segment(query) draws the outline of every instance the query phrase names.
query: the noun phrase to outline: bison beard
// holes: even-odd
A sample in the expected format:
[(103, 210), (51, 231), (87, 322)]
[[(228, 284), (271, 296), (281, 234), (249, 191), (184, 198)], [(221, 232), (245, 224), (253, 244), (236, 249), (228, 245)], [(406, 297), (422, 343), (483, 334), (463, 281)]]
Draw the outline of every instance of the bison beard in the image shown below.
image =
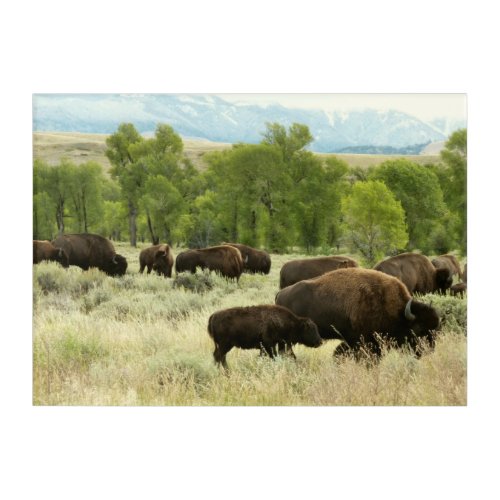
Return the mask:
[(276, 346), (278, 345), (280, 353), (289, 353), (294, 357), (292, 345), (300, 343), (310, 347), (319, 347), (322, 341), (315, 324), (310, 319), (298, 317), (289, 310), (281, 306), (269, 305), (238, 307), (218, 311), (210, 316), (208, 324), (208, 333), (215, 343), (214, 361), (227, 369), (226, 354), (234, 347), (245, 349), (263, 349), (272, 359), (277, 355)]
[(376, 271), (357, 268), (335, 270), (314, 279), (301, 281), (278, 292), (276, 299), (277, 304), (287, 307), (297, 315), (311, 318), (316, 324), (322, 338), (343, 340), (351, 349), (358, 350), (363, 346), (377, 355), (381, 355), (381, 347), (378, 340), (378, 333), (382, 337), (395, 342), (398, 346), (408, 343), (414, 350), (417, 346), (419, 338), (424, 338), (433, 346), (433, 333), (439, 326), (439, 318), (435, 310), (430, 306), (413, 300), (407, 288), (402, 282), (395, 278)]

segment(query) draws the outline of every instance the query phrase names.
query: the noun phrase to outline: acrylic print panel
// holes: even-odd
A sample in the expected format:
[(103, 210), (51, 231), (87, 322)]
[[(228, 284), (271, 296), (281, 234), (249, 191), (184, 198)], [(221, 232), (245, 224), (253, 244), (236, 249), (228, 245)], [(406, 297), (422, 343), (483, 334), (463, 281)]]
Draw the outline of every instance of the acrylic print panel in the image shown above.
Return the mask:
[[(467, 253), (463, 207), (466, 160), (466, 96), (462, 94), (33, 94), (34, 193), (33, 239), (53, 241), (57, 250), (45, 249), (44, 260), (33, 267), (33, 405), (197, 406), (466, 405), (466, 297), (438, 294), (434, 285), (414, 299), (412, 316), (420, 306), (442, 320), (433, 347), (425, 343), (411, 348), (369, 347), (365, 358), (356, 351), (362, 327), (345, 327), (377, 314), (390, 331), (392, 315), (404, 316), (407, 300), (372, 312), (369, 300), (353, 293), (338, 300), (345, 308), (321, 310), (321, 318), (303, 304), (316, 300), (313, 292), (299, 289), (296, 313), (314, 320), (309, 330), (294, 316), (281, 317), (274, 304), (288, 268), (296, 282), (342, 266), (345, 283), (371, 283), (365, 272), (381, 260), (405, 251), (423, 254), (428, 265), (426, 278), (433, 282), (436, 273), (429, 259), (448, 252), (455, 256), (462, 271)], [(216, 312), (229, 310), (220, 325), (208, 335), (209, 319)], [(224, 241), (241, 245), (202, 252), (192, 251), (221, 245)], [(335, 356), (344, 338), (352, 349), (344, 356)], [(57, 258), (62, 247), (71, 264), (66, 269)], [(401, 343), (407, 330), (399, 328), (391, 340)], [(92, 233), (92, 251), (88, 252), (89, 238), (68, 235)], [(451, 278), (456, 285), (464, 278), (456, 273)], [(319, 347), (313, 332), (326, 339)]]

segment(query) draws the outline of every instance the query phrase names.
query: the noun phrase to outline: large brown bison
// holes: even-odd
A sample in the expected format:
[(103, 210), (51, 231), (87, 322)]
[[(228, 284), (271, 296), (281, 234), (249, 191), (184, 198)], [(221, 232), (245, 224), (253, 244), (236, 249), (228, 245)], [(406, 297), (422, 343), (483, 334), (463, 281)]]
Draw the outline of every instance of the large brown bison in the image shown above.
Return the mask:
[(401, 280), (407, 287), (411, 294), (417, 293), (424, 294), (438, 291), (444, 295), (447, 289), (452, 285), (452, 277), (448, 268), (435, 268), (432, 264), (429, 258), (423, 255), (414, 253), (404, 253), (402, 254), (388, 258), (375, 265), (373, 269), (395, 277)]
[(199, 249), (192, 249), (182, 252), (177, 256), (175, 266), (177, 273), (188, 271), (194, 274), (197, 267), (215, 272), (229, 279), (236, 278), (237, 282), (243, 271), (243, 260), (240, 251), (232, 246), (221, 245), (219, 246), (210, 247)]
[(301, 280), (310, 279), (340, 268), (358, 267), (358, 263), (354, 260), (348, 257), (340, 256), (323, 257), (304, 259), (293, 260), (285, 263), (282, 267), (280, 273), (280, 289), (294, 284)]
[(86, 270), (92, 267), (96, 267), (110, 276), (120, 276), (125, 274), (127, 267), (127, 261), (124, 257), (116, 253), (112, 243), (107, 239), (98, 235), (86, 233), (80, 234), (72, 234), (62, 235), (53, 240), (52, 244), (63, 249), (67, 253), (69, 260), (69, 265), (74, 265)]
[(46, 240), (33, 240), (33, 264), (37, 264), (45, 260), (48, 261), (54, 261), (60, 263), (64, 267), (69, 267), (68, 254), (61, 248), (57, 248), (50, 242)]
[(215, 343), (214, 361), (227, 369), (226, 354), (234, 347), (245, 349), (263, 349), (272, 359), (277, 355), (276, 346), (278, 345), (280, 352), (289, 352), (295, 357), (292, 350), (292, 345), (300, 343), (310, 347), (317, 347), (321, 345), (322, 341), (315, 323), (308, 318), (299, 317), (285, 307), (273, 305), (261, 305), (246, 307), (235, 307), (216, 312), (211, 315), (208, 322), (208, 333)]
[(357, 268), (335, 270), (313, 279), (301, 281), (278, 292), (275, 303), (287, 307), (299, 316), (311, 318), (317, 325), (320, 336), (325, 339), (342, 339), (352, 350), (358, 350), (363, 345), (373, 353), (380, 355), (381, 350), (376, 333), (395, 342), (399, 346), (407, 343), (414, 349), (417, 345), (417, 339), (423, 337), (433, 345), (433, 333), (439, 326), (440, 321), (437, 312), (430, 306), (412, 299), (408, 289), (400, 280), (377, 271)]
[(463, 274), (459, 263), (457, 259), (454, 255), (448, 254), (444, 254), (446, 255), (441, 255), (435, 258), (431, 261), (435, 268), (439, 269), (440, 268), (444, 268), (450, 270), (451, 276), (458, 275), (461, 280), (463, 280)]
[(256, 249), (246, 245), (235, 243), (221, 243), (224, 245), (232, 246), (238, 249), (241, 253), (244, 264), (244, 271), (251, 273), (269, 274), (271, 266), (271, 259), (268, 253), (264, 251)]
[(171, 277), (172, 273), (172, 269), (174, 262), (173, 254), (169, 245), (167, 244), (159, 244), (143, 249), (140, 253), (139, 258), (140, 268), (139, 272), (142, 273), (147, 266), (147, 273), (150, 274), (153, 269), (158, 275), (162, 275), (166, 277)]

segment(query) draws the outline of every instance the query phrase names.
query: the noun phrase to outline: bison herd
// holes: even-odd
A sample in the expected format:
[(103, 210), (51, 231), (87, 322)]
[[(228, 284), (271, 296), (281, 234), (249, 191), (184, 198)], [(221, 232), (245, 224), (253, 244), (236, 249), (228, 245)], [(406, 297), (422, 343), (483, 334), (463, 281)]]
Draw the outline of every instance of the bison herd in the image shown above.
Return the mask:
[[(278, 354), (295, 357), (292, 347), (298, 343), (311, 347), (319, 347), (325, 339), (338, 339), (342, 341), (335, 353), (367, 351), (377, 356), (381, 354), (381, 338), (399, 346), (407, 345), (419, 355), (419, 344), (422, 339), (432, 347), (434, 343), (434, 336), (440, 325), (438, 313), (433, 307), (417, 300), (415, 296), (430, 293), (458, 295), (462, 297), (466, 291), (467, 269), (461, 270), (459, 263), (454, 255), (443, 255), (431, 260), (426, 256), (415, 253), (402, 253), (379, 262), (373, 269), (360, 268), (357, 262), (349, 257), (335, 256), (293, 260), (285, 263), (280, 270), (279, 290), (273, 304), (231, 308), (213, 312), (208, 321), (208, 332), (215, 345), (214, 358), (216, 363), (227, 369), (226, 355), (232, 348), (257, 349), (273, 358)], [(238, 280), (243, 272), (270, 274), (271, 260), (269, 253), (236, 243), (223, 243), (217, 246), (189, 250), (179, 253), (175, 260), (171, 247), (167, 244), (154, 245), (141, 251), (139, 257), (140, 273), (153, 271), (162, 276), (171, 277), (175, 261), (175, 271), (195, 273), (198, 268), (215, 272), (228, 279)], [(128, 268), (126, 258), (117, 254), (110, 240), (94, 234), (71, 234), (58, 236), (54, 241), (33, 241), (33, 264), (44, 260), (55, 261), (66, 267), (74, 265), (86, 270), (94, 266), (111, 276), (123, 276)], [(452, 286), (452, 281), (456, 274), (462, 281)]]

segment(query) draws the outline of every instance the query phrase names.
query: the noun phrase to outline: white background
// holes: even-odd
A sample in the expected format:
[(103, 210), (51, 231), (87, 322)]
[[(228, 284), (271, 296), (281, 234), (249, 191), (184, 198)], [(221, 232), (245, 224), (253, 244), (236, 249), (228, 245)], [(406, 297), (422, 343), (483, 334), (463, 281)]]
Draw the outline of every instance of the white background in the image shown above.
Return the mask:
[[(37, 3), (9, 2), (2, 7), (0, 36), (2, 49), (1, 136), (1, 301), (2, 325), (0, 349), (1, 415), (0, 436), (1, 498), (75, 499), (176, 498), (332, 498), (347, 499), (498, 498), (499, 409), (498, 404), (499, 337), (497, 275), (499, 108), (498, 50), (498, 18), (490, 3), (477, 1), (464, 8), (460, 2), (333, 2), (328, 10), (318, 1), (277, 3), (258, 1), (243, 3), (224, 1), (143, 2), (47, 1)], [(42, 92), (161, 92), (184, 93), (284, 92), (307, 93), (397, 92), (468, 93), (469, 248), (468, 406), (459, 408), (59, 408), (32, 407), (31, 390), (31, 246), (32, 186), (31, 95)]]

